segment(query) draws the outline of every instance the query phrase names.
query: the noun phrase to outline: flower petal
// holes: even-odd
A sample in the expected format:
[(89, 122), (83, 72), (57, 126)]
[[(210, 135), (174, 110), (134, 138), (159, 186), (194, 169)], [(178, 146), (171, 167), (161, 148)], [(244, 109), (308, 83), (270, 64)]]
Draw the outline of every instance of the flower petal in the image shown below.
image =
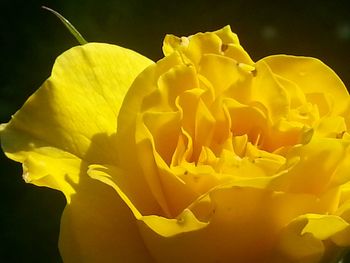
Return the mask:
[[(155, 198), (158, 201), (164, 212), (162, 215), (166, 215), (168, 217), (172, 217), (177, 215), (194, 200), (194, 192), (187, 188), (183, 181), (174, 174), (172, 172), (163, 159), (156, 150), (153, 138), (145, 124), (139, 121), (137, 127), (136, 137), (137, 147), (137, 153), (139, 162), (142, 168), (143, 173)], [(172, 114), (166, 114), (169, 118)], [(166, 118), (164, 113), (164, 119)]]
[[(272, 262), (277, 244), (276, 238), (283, 227), (296, 217), (311, 211), (315, 213), (326, 213), (330, 207), (321, 205), (319, 200), (316, 196), (304, 194), (292, 194), (272, 191), (250, 187), (241, 187), (234, 186), (215, 189), (195, 202), (176, 219), (168, 219), (160, 217), (141, 217), (139, 226), (147, 247), (154, 258), (160, 262), (232, 262), (233, 257), (237, 262)], [(182, 222), (186, 227), (181, 226)]]
[(275, 55), (264, 58), (261, 60), (266, 62), (274, 73), (297, 84), (303, 91), (307, 95), (322, 93), (331, 95), (331, 99), (334, 109), (335, 114), (343, 113), (348, 105), (348, 99), (343, 99), (349, 96), (346, 87), (332, 69), (331, 69), (318, 59), (307, 57), (280, 55)]
[(286, 168), (288, 172), (274, 180), (271, 185), (276, 187), (275, 189), (288, 192), (318, 194), (323, 193), (329, 189), (329, 187), (334, 187), (342, 184), (347, 177), (344, 170), (349, 166), (349, 149), (348, 151), (349, 142), (335, 139), (323, 138), (317, 138), (312, 140), (307, 144), (294, 147), (287, 155), (287, 166)]
[(190, 61), (197, 65), (200, 60), (202, 55), (207, 54), (218, 54), (226, 56), (232, 58), (237, 63), (241, 63), (247, 65), (250, 69), (253, 62), (246, 51), (242, 47), (239, 42), (238, 36), (232, 32), (229, 25), (213, 32), (198, 33), (194, 35), (187, 37), (179, 37), (172, 35), (166, 35), (166, 36), (163, 42), (163, 52), (166, 57), (176, 51), (183, 52)]
[[(2, 147), (7, 150), (6, 155), (10, 158), (23, 163), (23, 179), (28, 183), (32, 183), (39, 186), (47, 186), (62, 191), (65, 195), (68, 203), (70, 199), (71, 194), (75, 193), (75, 189), (74, 184), (79, 184), (79, 174), (80, 172), (86, 164), (84, 161), (69, 153), (59, 149), (50, 146), (46, 146), (42, 141), (32, 138), (28, 135), (14, 129), (5, 129), (1, 131)], [(11, 153), (10, 149), (14, 146), (15, 151)]]
[[(51, 169), (46, 161), (50, 158), (60, 160), (72, 155), (89, 162), (98, 163), (105, 163), (112, 162), (116, 158), (113, 135), (116, 131), (118, 113), (125, 94), (135, 78), (151, 61), (135, 52), (113, 45), (92, 43), (86, 45), (75, 47), (66, 52), (58, 58), (53, 68), (51, 76), (36, 93), (29, 98), (22, 108), (12, 118), (10, 122), (2, 127), (1, 134), (2, 147), (9, 158), (21, 162), (25, 162), (35, 152), (45, 151), (45, 157), (43, 154), (33, 157), (43, 169), (40, 173), (47, 173), (46, 169)], [(36, 175), (30, 170), (26, 179), (35, 184)], [(46, 187), (61, 188), (51, 184), (48, 179)], [(54, 171), (50, 171), (50, 176), (55, 176)]]
[(138, 231), (136, 220), (132, 212), (126, 204), (115, 192), (110, 186), (89, 178), (84, 178), (77, 187), (77, 193), (72, 196), (70, 204), (65, 208), (61, 221), (61, 230), (59, 244), (60, 251), (64, 262), (70, 263), (81, 262), (86, 262), (95, 263), (102, 262), (106, 263), (121, 262), (139, 263), (140, 262), (154, 262), (151, 258)]
[[(118, 145), (118, 153), (119, 167), (131, 170), (135, 170), (134, 153), (136, 152), (135, 135), (135, 126), (138, 113), (142, 111), (142, 107), (146, 107), (144, 98), (148, 95), (151, 95), (156, 90), (158, 78), (163, 74), (173, 67), (182, 63), (181, 57), (176, 53), (173, 54), (163, 59), (162, 59), (152, 66), (148, 67), (145, 71), (136, 78), (134, 83), (130, 88), (123, 102), (118, 118), (118, 131), (117, 135)], [(151, 97), (151, 104), (154, 103), (153, 97)], [(125, 149), (130, 149), (127, 151), (123, 150)]]
[(305, 214), (296, 218), (284, 227), (279, 238), (279, 245), (277, 254), (284, 255), (281, 257), (288, 259), (292, 262), (330, 262), (330, 258), (328, 258), (327, 250), (331, 247), (326, 245), (323, 241), (331, 241), (340, 246), (348, 246), (350, 241), (349, 234), (349, 224), (341, 218), (337, 216), (331, 215)]
[(238, 66), (236, 61), (230, 58), (213, 54), (207, 54), (202, 56), (199, 65), (199, 73), (207, 79), (215, 88), (214, 92), (216, 97), (218, 97), (232, 85), (235, 85), (236, 89), (240, 89), (239, 93), (244, 93), (245, 89), (246, 90), (242, 83), (244, 79), (248, 79), (250, 76)]
[(257, 101), (262, 103), (268, 110), (268, 114), (273, 122), (287, 116), (289, 110), (290, 104), (289, 97), (284, 87), (278, 82), (268, 64), (261, 60), (256, 63), (256, 71), (257, 76), (253, 79), (251, 95), (252, 97), (252, 101)]
[(274, 262), (286, 262), (290, 263), (295, 262), (311, 263), (315, 263), (320, 262), (325, 249), (324, 244), (310, 233), (306, 233), (305, 235), (301, 235), (302, 230), (306, 223), (306, 219), (302, 220), (295, 220), (282, 229), (280, 234), (278, 246), (274, 256)]
[(9, 158), (23, 163), (24, 177), (27, 182), (60, 190), (65, 194), (68, 203), (61, 222), (60, 251), (65, 262), (113, 262), (117, 259), (127, 262), (152, 262), (138, 235), (137, 228), (131, 219), (133, 215), (124, 203), (109, 187), (87, 177), (86, 173), (89, 162), (113, 163), (115, 158), (115, 142), (112, 135), (116, 133), (118, 113), (126, 92), (137, 75), (152, 62), (146, 58), (130, 50), (111, 45), (94, 43), (72, 48), (57, 59), (51, 76), (35, 94), (31, 96), (21, 109), (14, 115), (9, 123), (0, 127), (2, 147)]

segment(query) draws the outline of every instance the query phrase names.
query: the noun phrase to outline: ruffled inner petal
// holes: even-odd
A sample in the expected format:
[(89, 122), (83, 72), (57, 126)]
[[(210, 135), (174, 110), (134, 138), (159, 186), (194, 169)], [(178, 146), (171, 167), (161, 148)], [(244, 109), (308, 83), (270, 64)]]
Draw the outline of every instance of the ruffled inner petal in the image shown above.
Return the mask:
[[(349, 94), (345, 86), (333, 70), (317, 59), (308, 57), (301, 57), (282, 55), (276, 55), (267, 57), (261, 60), (266, 62), (274, 73), (287, 79), (293, 80), (303, 91), (307, 96), (316, 96), (313, 94), (320, 94), (320, 91), (330, 97), (334, 114), (340, 114), (344, 111), (348, 104), (347, 98)], [(319, 104), (320, 108), (324, 108), (322, 104)]]

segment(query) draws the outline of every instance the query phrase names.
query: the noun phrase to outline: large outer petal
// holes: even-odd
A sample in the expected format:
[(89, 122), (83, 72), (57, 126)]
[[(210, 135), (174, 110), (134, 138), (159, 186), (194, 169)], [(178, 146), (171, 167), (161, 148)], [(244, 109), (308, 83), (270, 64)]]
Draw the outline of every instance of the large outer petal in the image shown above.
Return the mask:
[(71, 202), (64, 211), (61, 223), (61, 229), (59, 246), (64, 262), (69, 263), (83, 262), (86, 263), (97, 263), (101, 262), (106, 263), (121, 262), (140, 263), (138, 262), (152, 263), (153, 261), (150, 256), (139, 233), (136, 223), (136, 219), (127, 205), (114, 190), (110, 186), (95, 180), (87, 178), (82, 180), (77, 188), (77, 193), (72, 196)]
[[(108, 163), (112, 161), (115, 155), (114, 140), (108, 138), (116, 132), (116, 119), (125, 95), (128, 89), (135, 78), (145, 67), (153, 62), (135, 52), (113, 45), (94, 43), (72, 48), (59, 57), (54, 65), (51, 76), (34, 95), (29, 98), (20, 111), (15, 114), (5, 128), (1, 135), (3, 148), (9, 158), (22, 162), (26, 157), (27, 153), (38, 147), (46, 146), (55, 147), (91, 162), (98, 163)], [(16, 132), (16, 141), (11, 137)], [(96, 141), (91, 145), (92, 136)], [(88, 148), (93, 154), (87, 155)], [(98, 139), (96, 135), (100, 135)]]
[(132, 219), (133, 215), (116, 195), (109, 194), (108, 186), (101, 186), (100, 182), (90, 179), (86, 173), (88, 163), (113, 163), (115, 159), (116, 145), (114, 138), (117, 126), (117, 116), (124, 97), (135, 77), (146, 67), (153, 62), (133, 51), (112, 45), (92, 43), (86, 45), (72, 48), (58, 58), (53, 68), (51, 76), (34, 95), (29, 98), (22, 108), (14, 115), (9, 123), (1, 126), (1, 138), (2, 148), (8, 157), (23, 164), (25, 180), (34, 184), (61, 190), (66, 196), (68, 203), (63, 216), (61, 226), (60, 247), (64, 261), (72, 262), (109, 262), (113, 259), (120, 259), (124, 262), (145, 262), (144, 256), (147, 252), (139, 242), (138, 232), (133, 228)]

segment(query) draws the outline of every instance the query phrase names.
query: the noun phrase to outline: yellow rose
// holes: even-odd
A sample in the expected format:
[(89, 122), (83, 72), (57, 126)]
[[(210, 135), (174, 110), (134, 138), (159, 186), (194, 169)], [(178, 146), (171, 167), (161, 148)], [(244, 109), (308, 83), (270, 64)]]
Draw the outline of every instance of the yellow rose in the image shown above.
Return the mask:
[(71, 49), (57, 59), (51, 76), (1, 130), (2, 147), (9, 158), (23, 163), (24, 179), (28, 182), (57, 189), (65, 193), (67, 204), (61, 220), (60, 251), (65, 262), (234, 262), (245, 263), (331, 262), (350, 245), (350, 97), (344, 85), (333, 71), (317, 59), (282, 55), (272, 56), (253, 62), (239, 43), (237, 36), (227, 26), (215, 32), (199, 33), (189, 37), (166, 36), (163, 47), (165, 57), (155, 63), (132, 51), (117, 46), (93, 43)]

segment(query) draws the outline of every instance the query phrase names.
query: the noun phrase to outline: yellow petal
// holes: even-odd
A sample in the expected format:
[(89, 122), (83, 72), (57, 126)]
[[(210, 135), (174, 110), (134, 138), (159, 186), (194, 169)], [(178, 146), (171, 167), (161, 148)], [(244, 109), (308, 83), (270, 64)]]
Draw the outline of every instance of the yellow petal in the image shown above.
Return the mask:
[[(137, 149), (136, 153), (144, 176), (153, 195), (163, 210), (166, 217), (173, 217), (177, 215), (194, 200), (194, 193), (184, 183), (184, 182), (171, 171), (168, 165), (156, 150), (153, 138), (146, 126), (144, 122), (138, 121), (136, 136)], [(167, 118), (171, 117), (171, 114), (167, 114), (163, 117)]]
[(197, 65), (204, 54), (212, 54), (223, 55), (231, 58), (238, 64), (247, 65), (250, 69), (253, 63), (246, 51), (242, 47), (239, 42), (237, 35), (232, 32), (230, 26), (226, 26), (214, 32), (198, 33), (188, 37), (177, 37), (173, 35), (166, 35), (163, 44), (163, 53), (167, 56), (176, 51), (183, 53), (186, 57), (188, 61)]
[(222, 41), (221, 40), (217, 35), (209, 32), (205, 32), (207, 33), (198, 33), (192, 36), (191, 37), (189, 41), (188, 48), (184, 49), (184, 52), (187, 57), (196, 65), (198, 64), (204, 54), (220, 54), (221, 52)]
[(211, 53), (214, 54), (221, 54), (221, 46), (222, 42), (220, 38), (215, 34), (210, 32), (204, 33), (198, 33), (188, 38), (178, 38), (173, 36), (169, 36), (165, 38), (164, 42), (164, 46), (163, 50), (167, 53), (173, 50), (177, 50), (185, 55), (194, 65), (198, 64), (203, 54)]
[[(124, 167), (130, 170), (135, 170), (134, 154), (136, 150), (135, 137), (135, 126), (137, 114), (141, 112), (143, 108), (148, 106), (144, 99), (148, 95), (152, 98), (148, 100), (152, 106), (154, 103), (152, 93), (156, 91), (158, 78), (163, 74), (173, 67), (182, 63), (181, 57), (176, 53), (173, 54), (160, 60), (155, 64), (149, 67), (137, 77), (128, 92), (123, 102), (118, 118), (118, 129), (117, 133), (119, 166)], [(124, 149), (130, 149), (127, 151)]]
[(178, 97), (177, 104), (182, 115), (182, 128), (190, 135), (193, 142), (193, 153), (189, 161), (197, 161), (201, 150), (203, 146), (207, 146), (211, 143), (215, 126), (215, 120), (207, 106), (201, 98), (204, 92), (200, 89), (192, 89), (185, 92)]
[(273, 73), (273, 69), (270, 69), (269, 65), (262, 60), (261, 60), (256, 63), (256, 70), (257, 74), (255, 78), (253, 78), (251, 96), (251, 101), (257, 101), (261, 103), (267, 108), (269, 117), (272, 121), (274, 123), (279, 120), (283, 117), (286, 117), (289, 111), (290, 103), (290, 99), (284, 87), (278, 82)]
[(315, 136), (323, 137), (338, 138), (342, 138), (342, 137), (344, 133), (347, 129), (345, 121), (343, 117), (339, 116), (332, 116), (328, 117), (324, 117), (317, 122), (315, 129)]
[(4, 129), (1, 133), (2, 143), (2, 147), (7, 150), (6, 155), (12, 159), (22, 163), (23, 169), (23, 177), (26, 182), (41, 186), (47, 186), (62, 191), (65, 195), (69, 203), (71, 194), (75, 193), (75, 189), (74, 184), (78, 184), (80, 171), (85, 171), (87, 166), (85, 162), (76, 156), (65, 151), (51, 146), (47, 146), (46, 143), (38, 139), (33, 138), (29, 135), (13, 129)]
[[(326, 192), (331, 184), (342, 183), (346, 176), (344, 173), (344, 168), (348, 167), (348, 152), (347, 150), (348, 144), (340, 140), (324, 138), (319, 138), (310, 141), (308, 144), (294, 147), (287, 156), (287, 164), (286, 168), (288, 172), (274, 180), (272, 184), (276, 186), (279, 190), (296, 193), (307, 193), (318, 194)], [(333, 175), (336, 171), (335, 182), (332, 183)], [(337, 172), (337, 169), (340, 163), (342, 165)]]
[[(262, 262), (270, 263), (276, 248), (276, 237), (281, 229), (294, 218), (310, 211), (317, 213), (325, 213), (328, 208), (320, 207), (318, 198), (312, 195), (291, 194), (247, 187), (237, 187), (236, 186), (215, 189), (197, 201), (181, 214), (176, 220), (159, 217), (142, 217), (139, 224), (142, 235), (150, 252), (158, 262), (232, 262), (232, 258), (241, 263)], [(186, 227), (180, 227), (183, 219)]]
[(342, 185), (350, 182), (350, 172), (349, 174), (350, 168), (350, 147), (348, 146), (347, 146), (339, 163), (333, 175), (332, 176), (332, 180), (330, 186), (331, 187)]
[(221, 39), (223, 43), (228, 44), (239, 44), (239, 40), (237, 35), (236, 34), (232, 32), (230, 25), (227, 25), (220, 29), (213, 32), (215, 34)]
[[(165, 73), (160, 76), (158, 82), (158, 88), (160, 95), (166, 99), (167, 104), (171, 105), (175, 105), (175, 101), (177, 96), (178, 96), (183, 92), (189, 89), (195, 89), (199, 86), (198, 81), (194, 67), (185, 65), (179, 65), (175, 66)], [(161, 111), (163, 111), (167, 108), (163, 107), (162, 106)]]
[[(246, 72), (242, 72), (234, 60), (227, 57), (212, 54), (208, 54), (203, 56), (200, 62), (199, 67), (199, 74), (203, 75), (206, 79), (210, 81), (214, 88), (215, 96), (218, 97), (233, 84), (237, 86), (242, 83), (235, 83), (247, 76), (242, 75)], [(244, 89), (240, 86), (240, 92), (244, 94)]]
[[(146, 216), (142, 216), (133, 204), (131, 203), (129, 198), (123, 192), (120, 188), (118, 184), (114, 181), (115, 176), (111, 176), (101, 169), (101, 166), (92, 165), (90, 166), (89, 175), (94, 178), (114, 188), (114, 196), (118, 196), (117, 200), (122, 199), (127, 206), (129, 207), (130, 211), (122, 211), (129, 216), (131, 210), (134, 218), (129, 218), (129, 222), (125, 222), (125, 224), (119, 224), (119, 227), (124, 228), (125, 231), (128, 231), (127, 225), (129, 225), (137, 219), (140, 230), (142, 235), (145, 227), (155, 229), (159, 235), (163, 237), (167, 237), (196, 230), (204, 227), (208, 224), (199, 222), (193, 215), (191, 211), (185, 210), (181, 216), (177, 219), (169, 219), (159, 216), (154, 215)], [(148, 257), (146, 257), (144, 261), (141, 256), (139, 262), (147, 262)], [(171, 256), (163, 262), (171, 262)], [(104, 205), (110, 206), (110, 203)], [(131, 249), (126, 248), (127, 251)], [(161, 247), (157, 248), (161, 250)]]
[(259, 143), (259, 138), (260, 134), (265, 132), (267, 126), (267, 122), (265, 113), (258, 107), (250, 106), (239, 103), (233, 99), (227, 97), (223, 102), (224, 105), (227, 106), (227, 110), (229, 114), (231, 125), (231, 130), (234, 136), (247, 135), (250, 142), (255, 143), (253, 144)]
[(274, 75), (276, 79), (284, 88), (289, 96), (290, 100), (290, 104), (291, 108), (295, 108), (306, 103), (306, 99), (302, 89), (295, 83), (294, 82), (283, 77), (279, 75), (274, 74)]
[(167, 56), (171, 54), (177, 49), (182, 46), (184, 46), (188, 45), (188, 38), (184, 37), (181, 37), (181, 38), (171, 34), (167, 34), (164, 39), (162, 48), (163, 52), (164, 55)]
[(228, 25), (224, 27), (223, 28), (213, 32), (214, 33), (222, 40), (222, 44), (221, 49), (225, 56), (230, 57), (236, 61), (238, 63), (243, 63), (249, 65), (253, 65), (254, 63), (249, 56), (249, 54), (245, 51), (241, 45), (240, 46), (239, 40), (237, 35), (231, 31), (231, 27)]
[(335, 115), (343, 112), (347, 106), (349, 94), (345, 86), (332, 69), (331, 69), (319, 60), (314, 58), (307, 57), (280, 55), (276, 55), (267, 57), (261, 60), (266, 62), (274, 73), (297, 84), (302, 89), (305, 94), (311, 94), (324, 93), (331, 96)]
[(278, 242), (278, 245), (276, 249), (273, 262), (286, 262), (290, 263), (294, 262), (309, 263), (317, 263), (321, 261), (323, 255), (325, 250), (323, 242), (314, 237), (311, 233), (306, 233), (305, 235), (301, 235), (302, 230), (306, 223), (306, 218), (305, 219), (293, 221), (289, 224), (281, 231)]
[(106, 163), (115, 161), (115, 142), (113, 138), (117, 127), (117, 116), (124, 97), (134, 79), (151, 61), (135, 52), (112, 45), (93, 43), (73, 48), (57, 58), (51, 76), (35, 94), (31, 96), (21, 109), (14, 115), (9, 123), (2, 126), (0, 132), (2, 147), (9, 158), (23, 163), (24, 178), (28, 182), (61, 190), (66, 196), (68, 203), (63, 216), (60, 238), (60, 251), (65, 262), (115, 262), (116, 258), (126, 262), (151, 262), (132, 220), (133, 216), (129, 209), (109, 187), (91, 179), (86, 174), (88, 162), (101, 162)]
[(77, 188), (77, 193), (73, 195), (70, 203), (65, 209), (61, 221), (61, 229), (59, 243), (60, 250), (63, 261), (69, 263), (83, 262), (94, 263), (105, 262), (103, 263), (126, 262), (134, 263), (145, 262), (151, 263), (155, 261), (150, 256), (144, 244), (137, 227), (136, 220), (131, 210), (109, 185), (100, 182), (86, 177), (76, 186)]
[(339, 216), (345, 220), (349, 223), (350, 223), (350, 200), (349, 196), (350, 188), (349, 182), (347, 185), (342, 186), (342, 193), (341, 191), (342, 196), (341, 201), (340, 199), (341, 204), (338, 208), (335, 214)]
[[(169, 219), (158, 216), (144, 216), (140, 218), (138, 223), (140, 226), (141, 231), (145, 231), (144, 227), (148, 228), (153, 229), (157, 235), (159, 235), (165, 238), (169, 237), (173, 237), (177, 235), (199, 230), (207, 226), (207, 223), (199, 222), (190, 210), (185, 209), (177, 219)], [(146, 235), (149, 233), (143, 233)]]
[(302, 217), (306, 217), (308, 220), (307, 224), (303, 229), (301, 233), (302, 235), (306, 233), (311, 233), (317, 238), (320, 240), (325, 240), (329, 238), (334, 235), (334, 234), (344, 230), (348, 225), (344, 220), (339, 217), (330, 215), (306, 215)]
[(105, 183), (114, 187), (113, 185), (117, 185), (121, 196), (128, 205), (135, 215), (144, 214), (142, 215), (156, 214), (160, 214), (160, 208), (157, 202), (153, 196), (145, 178), (141, 177), (137, 174), (131, 174), (115, 166), (111, 165), (89, 165), (88, 173), (91, 178), (97, 179)]
[[(171, 160), (174, 153), (181, 128), (181, 118), (179, 112), (160, 112), (146, 111), (142, 116), (139, 121), (141, 121), (136, 125), (145, 125), (149, 131), (151, 136), (154, 141), (156, 150), (168, 165), (171, 163)], [(136, 135), (141, 135), (145, 132), (141, 131), (136, 133)]]
[[(104, 163), (112, 162), (115, 158), (115, 142), (112, 135), (116, 132), (117, 116), (125, 94), (136, 76), (148, 65), (153, 63), (146, 58), (130, 50), (113, 45), (93, 43), (70, 49), (58, 58), (53, 68), (51, 76), (36, 93), (31, 96), (20, 110), (14, 115), (9, 123), (1, 130), (1, 140), (3, 148), (8, 157), (20, 162), (24, 162), (29, 158), (36, 161), (44, 170), (29, 171), (27, 180), (35, 183), (35, 178), (39, 177), (34, 172), (41, 173), (40, 178), (45, 173), (55, 177), (55, 173), (50, 166), (56, 158), (58, 163), (71, 155), (89, 162)], [(45, 147), (45, 154), (31, 156), (33, 152), (40, 152)], [(46, 186), (60, 188), (56, 185), (51, 185), (48, 179)]]
[[(349, 234), (349, 224), (338, 216), (331, 215), (309, 214), (305, 214), (296, 218), (282, 230), (279, 239), (279, 246), (277, 252), (282, 254), (285, 258), (290, 260), (293, 262), (303, 262), (312, 263), (320, 262), (321, 258), (323, 262), (329, 262), (332, 257), (332, 247), (329, 247), (325, 241), (330, 241), (339, 246), (348, 246), (350, 241)], [(331, 253), (324, 253), (328, 251)]]

